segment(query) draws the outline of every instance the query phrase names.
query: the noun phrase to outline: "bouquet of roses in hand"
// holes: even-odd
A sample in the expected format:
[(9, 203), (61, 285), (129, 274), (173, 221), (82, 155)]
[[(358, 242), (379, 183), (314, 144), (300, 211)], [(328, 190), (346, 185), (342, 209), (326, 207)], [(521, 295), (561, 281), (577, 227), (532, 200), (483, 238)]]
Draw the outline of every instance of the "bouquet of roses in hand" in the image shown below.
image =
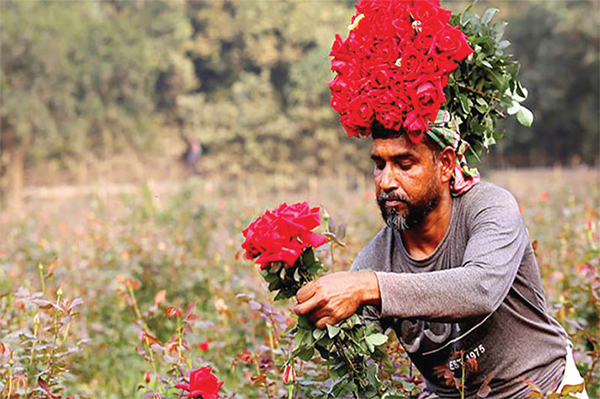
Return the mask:
[(323, 264), (316, 260), (313, 250), (328, 242), (327, 237), (311, 231), (320, 225), (320, 212), (318, 207), (312, 208), (305, 202), (292, 205), (283, 204), (273, 211), (267, 211), (252, 223), (242, 232), (245, 238), (242, 248), (246, 251), (246, 258), (260, 265), (262, 275), (269, 284), (269, 291), (278, 291), (275, 300), (292, 298), (302, 285), (316, 277), (318, 273), (324, 270)]
[[(242, 245), (246, 258), (260, 265), (262, 275), (269, 284), (269, 290), (276, 293), (275, 300), (286, 299), (295, 296), (300, 288), (326, 271), (326, 266), (315, 256), (315, 249), (330, 241), (338, 242), (334, 234), (328, 232), (324, 235), (311, 231), (321, 224), (320, 209), (317, 207), (311, 208), (306, 201), (292, 205), (283, 204), (273, 211), (267, 210), (264, 215), (252, 222), (243, 232), (245, 240)], [(314, 327), (305, 316), (299, 316), (298, 324), (289, 332), (295, 335), (295, 348), (288, 361), (286, 369), (292, 366), (296, 357), (309, 362), (317, 351), (328, 368), (332, 380), (328, 392), (324, 393), (326, 397), (339, 397), (349, 394), (360, 393), (360, 397), (379, 397), (385, 389), (379, 381), (377, 365), (373, 362), (367, 363), (370, 358), (381, 360), (385, 357), (384, 346), (388, 337), (378, 332), (375, 325), (364, 320), (359, 309), (358, 313), (334, 326), (328, 325), (325, 330)]]

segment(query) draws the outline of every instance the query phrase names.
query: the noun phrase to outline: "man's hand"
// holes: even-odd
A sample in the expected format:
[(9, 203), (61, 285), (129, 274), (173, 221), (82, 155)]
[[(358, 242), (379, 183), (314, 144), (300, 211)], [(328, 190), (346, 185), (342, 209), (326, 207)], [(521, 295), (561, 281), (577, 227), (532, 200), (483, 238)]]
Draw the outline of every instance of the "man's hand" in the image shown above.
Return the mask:
[(298, 291), (297, 296), (298, 303), (294, 308), (294, 312), (299, 315), (308, 315), (310, 321), (314, 323), (317, 328), (324, 329), (327, 324), (334, 325), (352, 315), (360, 305), (380, 305), (381, 300), (377, 278), (374, 272), (340, 272), (331, 274), (308, 283)]

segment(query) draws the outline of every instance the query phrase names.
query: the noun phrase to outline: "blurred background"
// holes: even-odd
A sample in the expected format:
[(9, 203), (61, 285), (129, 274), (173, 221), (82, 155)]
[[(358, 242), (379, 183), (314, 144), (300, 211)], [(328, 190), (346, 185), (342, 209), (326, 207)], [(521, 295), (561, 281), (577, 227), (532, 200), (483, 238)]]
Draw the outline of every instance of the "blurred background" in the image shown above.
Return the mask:
[[(185, 308), (194, 301), (197, 315), (184, 352), (191, 365), (212, 365), (229, 397), (258, 398), (286, 396), (279, 374), (290, 343), (285, 332), (292, 316), (284, 303), (275, 308), (259, 274), (240, 253), (241, 231), (267, 208), (302, 200), (326, 208), (347, 247), (320, 253), (332, 271), (347, 269), (357, 253), (383, 225), (374, 199), (369, 140), (349, 140), (329, 106), (330, 48), (336, 31), (345, 37), (354, 1), (232, 0), (0, 1), (0, 143), (1, 147), (0, 224), (0, 393), (19, 391), (22, 397), (48, 397), (37, 379), (40, 375), (58, 396), (106, 398), (153, 397), (163, 382), (175, 378), (166, 348), (179, 324), (163, 315), (165, 306)], [(531, 0), (523, 1), (478, 1), (474, 11), (481, 15), (490, 6), (501, 10), (495, 18), (509, 22), (505, 33), (512, 53), (521, 63), (520, 79), (530, 93), (525, 105), (536, 114), (532, 129), (507, 121), (505, 139), (479, 165), (484, 178), (510, 189), (518, 200), (537, 254), (551, 312), (566, 328), (574, 342), (576, 359), (588, 381), (590, 397), (599, 397), (600, 331), (599, 146), (600, 3), (595, 0)], [(48, 306), (58, 300), (83, 299), (76, 313), (65, 315)], [(414, 370), (406, 360), (398, 370), (411, 393), (419, 390)], [(324, 379), (323, 368), (307, 361), (300, 373), (307, 381)], [(445, 7), (460, 12), (470, 3), (463, 1), (441, 1)], [(156, 341), (147, 349), (139, 331), (151, 332)]]
[[(1, 68), (2, 106), (1, 110), (2, 196), (4, 205), (36, 196), (35, 187), (60, 185), (182, 180), (192, 173), (214, 177), (277, 173), (296, 176), (371, 173), (364, 149), (368, 141), (348, 140), (330, 107), (327, 83), (331, 79), (329, 51), (335, 32), (346, 32), (353, 1), (115, 1), (2, 1)], [(599, 155), (599, 34), (598, 1), (527, 1), (481, 1), (475, 9), (500, 8), (499, 18), (510, 23), (506, 35), (515, 56), (522, 63), (521, 78), (530, 93), (526, 106), (534, 111), (536, 119), (531, 129), (507, 122), (505, 139), (485, 161), (485, 167), (597, 166)], [(461, 12), (469, 2), (447, 1), (445, 6)]]

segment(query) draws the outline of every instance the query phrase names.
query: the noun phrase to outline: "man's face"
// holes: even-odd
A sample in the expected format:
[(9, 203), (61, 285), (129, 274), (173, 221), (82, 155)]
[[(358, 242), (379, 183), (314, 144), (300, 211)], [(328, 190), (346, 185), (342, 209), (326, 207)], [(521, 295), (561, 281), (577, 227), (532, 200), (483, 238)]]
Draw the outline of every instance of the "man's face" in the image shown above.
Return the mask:
[(426, 216), (435, 208), (440, 198), (441, 188), (439, 181), (437, 161), (435, 161), (434, 153), (430, 147), (424, 143), (414, 145), (403, 135), (397, 138), (373, 139), (373, 149), (371, 157), (375, 165), (374, 172), (377, 200), (383, 217), (387, 225), (398, 230), (406, 230), (421, 224)]

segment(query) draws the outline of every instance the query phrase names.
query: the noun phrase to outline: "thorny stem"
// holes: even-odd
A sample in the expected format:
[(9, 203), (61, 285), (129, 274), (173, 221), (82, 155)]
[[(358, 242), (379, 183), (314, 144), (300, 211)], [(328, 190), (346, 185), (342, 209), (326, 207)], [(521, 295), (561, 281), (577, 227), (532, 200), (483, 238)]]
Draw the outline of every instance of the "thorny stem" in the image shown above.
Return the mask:
[(183, 347), (182, 338), (182, 333), (183, 329), (181, 326), (181, 319), (179, 316), (177, 319), (177, 325), (178, 345), (178, 364), (181, 364), (182, 358), (182, 345)]
[(8, 396), (6, 397), (10, 398), (12, 394), (12, 388), (13, 372), (13, 368), (14, 362), (12, 354), (12, 352), (11, 351), (11, 356), (9, 362), (9, 372), (8, 391)]
[[(141, 323), (144, 330), (150, 332), (150, 330), (144, 320), (138, 305), (133, 289), (131, 285), (126, 283), (125, 285), (132, 303), (132, 306), (134, 310), (137, 320)], [(160, 384), (158, 384), (158, 371), (152, 348), (150, 342), (148, 338), (143, 338), (148, 350), (151, 362), (155, 377), (155, 385), (158, 387), (159, 393), (162, 397), (162, 390)]]
[(45, 280), (43, 272), (43, 265), (40, 263), (38, 266), (39, 275), (41, 280), (42, 286), (42, 292), (45, 292)]
[(37, 313), (34, 319), (34, 341), (33, 341), (30, 353), (30, 367), (33, 371), (34, 358), (35, 346), (37, 343), (37, 335), (39, 327), (39, 316)]
[(125, 284), (126, 287), (130, 298), (131, 298), (132, 302), (132, 306), (134, 310), (137, 319), (142, 325), (146, 331), (150, 331), (150, 330), (144, 320), (136, 300), (134, 292), (132, 286), (129, 284)]
[(51, 350), (48, 355), (48, 367), (50, 368), (52, 361), (52, 357), (56, 349), (58, 339), (59, 327), (58, 319), (58, 315), (60, 308), (60, 303), (62, 296), (62, 290), (60, 287), (57, 292), (57, 298), (54, 310), (53, 329), (53, 344)]
[(150, 341), (146, 336), (144, 339), (145, 343), (148, 348), (148, 352), (150, 357), (151, 363), (154, 373), (155, 376), (154, 381), (155, 387), (157, 387), (160, 395), (162, 396), (162, 391), (161, 386), (158, 381), (159, 381), (159, 378), (158, 371), (155, 359), (152, 348), (151, 347)]
[[(352, 371), (352, 378), (355, 379), (359, 374), (352, 362), (349, 358), (347, 353), (344, 350), (338, 337), (336, 337), (335, 341), (335, 345), (338, 351), (342, 356), (342, 357), (346, 364)], [(352, 392), (354, 398), (358, 399), (356, 392)], [(362, 384), (360, 384), (360, 385), (362, 389)]]

